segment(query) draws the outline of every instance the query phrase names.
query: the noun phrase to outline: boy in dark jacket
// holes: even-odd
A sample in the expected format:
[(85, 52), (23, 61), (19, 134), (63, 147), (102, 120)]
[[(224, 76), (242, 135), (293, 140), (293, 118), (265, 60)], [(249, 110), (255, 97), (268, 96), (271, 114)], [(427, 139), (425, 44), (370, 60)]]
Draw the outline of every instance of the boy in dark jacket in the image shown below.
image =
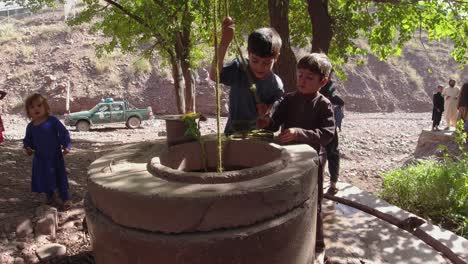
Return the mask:
[(323, 234), (322, 209), (321, 205), (323, 198), (323, 169), (326, 163), (326, 151), (325, 147), (330, 143), (334, 136), (335, 130), (334, 115), (331, 102), (324, 96), (318, 92), (328, 81), (332, 65), (327, 56), (321, 53), (313, 53), (303, 57), (297, 64), (297, 91), (287, 94), (275, 104), (274, 112), (271, 118), (267, 117), (258, 121), (258, 127), (276, 131), (281, 126), (282, 130), (278, 138), (280, 142), (285, 144), (294, 143), (304, 143), (309, 145), (315, 149), (319, 155), (318, 182), (317, 228), (316, 239), (316, 256), (319, 258), (324, 258), (325, 246)]
[(433, 122), (432, 127), (432, 131), (436, 131), (440, 130), (438, 126), (439, 126), (444, 108), (444, 98), (442, 94), (442, 92), (444, 88), (442, 85), (438, 85), (437, 90), (437, 94), (436, 92), (433, 96), (433, 107), (432, 118)]

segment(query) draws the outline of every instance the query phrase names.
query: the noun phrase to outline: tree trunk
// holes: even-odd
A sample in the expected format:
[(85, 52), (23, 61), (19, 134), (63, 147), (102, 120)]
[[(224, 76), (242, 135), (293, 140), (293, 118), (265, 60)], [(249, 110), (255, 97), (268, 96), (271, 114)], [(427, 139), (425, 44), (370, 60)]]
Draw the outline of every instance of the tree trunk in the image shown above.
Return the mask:
[(189, 1), (186, 1), (184, 15), (182, 19), (182, 32), (179, 33), (177, 41), (179, 43), (181, 62), (182, 72), (184, 77), (185, 83), (185, 95), (186, 105), (185, 112), (196, 112), (195, 101), (195, 93), (196, 89), (194, 76), (193, 76), (190, 64), (190, 54), (192, 46), (190, 40), (191, 31), (192, 25), (194, 18), (190, 11)]
[(177, 107), (179, 114), (181, 114), (185, 113), (186, 106), (185, 105), (184, 80), (180, 61), (174, 52), (169, 52), (172, 68), (172, 74), (174, 82), (174, 86), (176, 91), (176, 99)]
[(289, 30), (289, 20), (288, 16), (289, 10), (289, 0), (269, 0), (268, 3), (270, 22), (271, 27), (275, 28), (279, 34), (282, 40), (282, 47), (280, 51), (280, 55), (275, 65), (274, 70), (281, 78), (283, 82), (284, 86), (286, 92), (294, 91), (296, 88), (296, 58), (294, 53), (291, 48)]
[(328, 0), (307, 0), (308, 4), (308, 10), (312, 25), (312, 47), (311, 52), (322, 52), (328, 54), (328, 53), (333, 35), (332, 26), (332, 21), (329, 15), (328, 10)]

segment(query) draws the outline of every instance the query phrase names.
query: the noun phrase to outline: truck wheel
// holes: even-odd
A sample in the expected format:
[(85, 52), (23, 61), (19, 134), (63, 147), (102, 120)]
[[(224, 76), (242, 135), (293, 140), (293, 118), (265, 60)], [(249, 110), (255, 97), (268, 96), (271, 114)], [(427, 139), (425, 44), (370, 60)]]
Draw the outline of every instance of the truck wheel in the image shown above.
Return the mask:
[(82, 120), (77, 122), (76, 127), (77, 131), (89, 131), (90, 127), (90, 123), (88, 121)]
[(141, 121), (138, 117), (130, 117), (127, 121), (126, 125), (128, 128), (135, 129), (139, 127), (140, 127)]

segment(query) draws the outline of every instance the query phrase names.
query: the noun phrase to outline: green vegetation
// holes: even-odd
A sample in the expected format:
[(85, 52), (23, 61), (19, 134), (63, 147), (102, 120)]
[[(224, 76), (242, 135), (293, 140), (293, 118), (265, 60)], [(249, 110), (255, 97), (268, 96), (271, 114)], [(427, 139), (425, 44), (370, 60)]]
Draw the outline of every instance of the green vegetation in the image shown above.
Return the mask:
[(20, 38), (23, 35), (22, 32), (18, 31), (14, 24), (10, 23), (0, 24), (0, 43), (7, 42), (7, 41), (16, 40)]
[(98, 55), (95, 61), (95, 67), (96, 71), (98, 74), (102, 74), (110, 72), (112, 68), (114, 68), (117, 58), (122, 56), (122, 54), (119, 49), (115, 49), (112, 53), (108, 53), (98, 54)]
[(384, 184), (381, 198), (408, 211), (430, 220), (434, 223), (451, 230), (468, 239), (468, 152), (466, 148), (467, 133), (463, 133), (463, 122), (460, 120), (457, 127), (455, 139), (458, 145), (461, 154), (457, 156), (448, 153), (443, 145), (440, 149), (446, 151), (441, 162), (431, 161), (426, 161), (413, 165), (395, 170), (384, 174)]
[[(185, 136), (190, 137), (195, 139), (200, 143), (202, 155), (202, 162), (204, 167), (204, 171), (207, 172), (208, 171), (207, 164), (207, 160), (205, 146), (204, 141), (201, 135), (199, 121), (206, 121), (206, 117), (205, 117), (199, 113), (194, 112), (190, 112), (181, 116), (181, 119), (184, 123), (186, 127)], [(199, 120), (197, 123), (197, 119)], [(223, 171), (219, 171), (217, 172), (221, 172)]]
[(148, 59), (142, 58), (138, 58), (140, 59), (135, 60), (133, 64), (131, 66), (132, 72), (135, 74), (143, 73), (147, 73), (151, 72), (152, 68), (152, 67)]

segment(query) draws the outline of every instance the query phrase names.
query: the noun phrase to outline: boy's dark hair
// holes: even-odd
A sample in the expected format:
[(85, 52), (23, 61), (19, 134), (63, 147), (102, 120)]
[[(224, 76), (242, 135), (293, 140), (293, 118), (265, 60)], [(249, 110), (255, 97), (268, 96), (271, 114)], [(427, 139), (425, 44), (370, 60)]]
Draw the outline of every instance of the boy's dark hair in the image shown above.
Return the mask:
[(282, 44), (281, 38), (275, 29), (265, 27), (267, 28), (261, 28), (256, 30), (249, 35), (248, 40), (248, 52), (256, 55), (263, 58), (272, 57), (277, 57), (280, 53), (280, 51)]
[(47, 115), (49, 115), (51, 114), (50, 107), (48, 103), (48, 101), (43, 95), (36, 93), (35, 93), (31, 95), (27, 97), (27, 98), (25, 101), (25, 110), (28, 117), (29, 118), (31, 118), (31, 116), (29, 112), (29, 107), (37, 100), (39, 100), (44, 106), (45, 111)]
[(321, 79), (329, 77), (332, 69), (332, 65), (329, 59), (325, 54), (321, 53), (312, 53), (307, 55), (306, 55), (300, 59), (297, 65), (297, 68), (302, 69), (306, 69), (321, 76)]

